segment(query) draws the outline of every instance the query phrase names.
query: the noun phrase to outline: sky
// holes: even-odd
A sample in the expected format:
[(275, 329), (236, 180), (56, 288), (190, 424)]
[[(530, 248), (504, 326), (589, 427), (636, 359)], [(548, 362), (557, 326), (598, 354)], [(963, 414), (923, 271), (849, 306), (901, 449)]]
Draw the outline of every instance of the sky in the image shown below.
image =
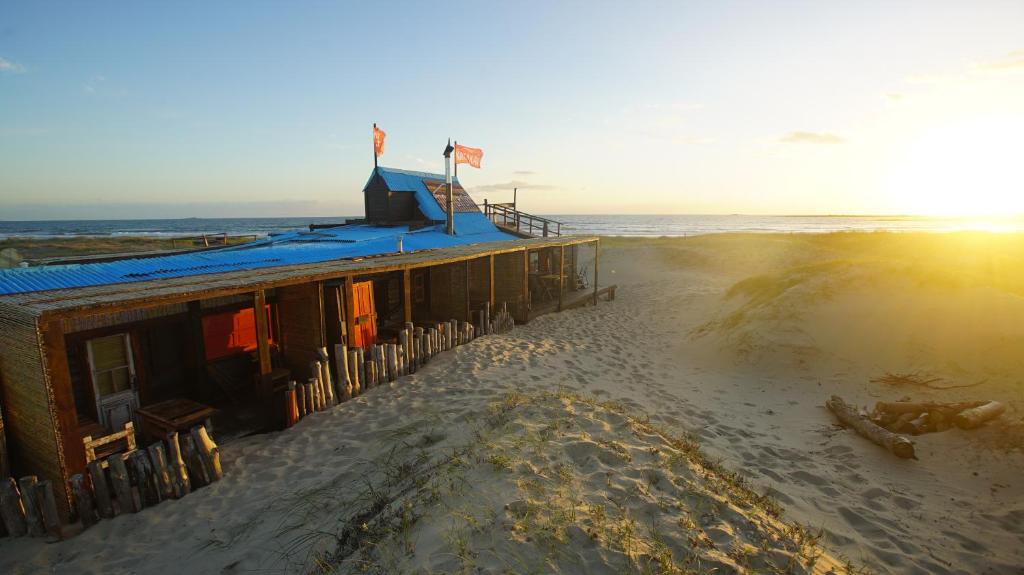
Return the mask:
[(477, 200), (508, 201), (517, 186), (521, 210), (543, 214), (593, 213), (894, 214), (993, 215), (1024, 212), (1024, 44), (1024, 2), (360, 2), (5, 2), (0, 10), (0, 221), (20, 219), (360, 215), (363, 187), (372, 169), (372, 122), (387, 132), (383, 166), (443, 173), (442, 151), (448, 138), (485, 150), (481, 170), (460, 166), (460, 179)]

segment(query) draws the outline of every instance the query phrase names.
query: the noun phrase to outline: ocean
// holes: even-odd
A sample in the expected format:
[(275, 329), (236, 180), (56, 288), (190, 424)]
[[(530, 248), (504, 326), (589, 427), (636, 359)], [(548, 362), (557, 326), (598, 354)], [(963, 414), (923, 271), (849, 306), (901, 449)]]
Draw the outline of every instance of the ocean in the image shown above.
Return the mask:
[[(968, 230), (1011, 232), (1024, 232), (1024, 216), (982, 219), (905, 216), (848, 216), (666, 215), (551, 215), (546, 217), (563, 222), (562, 230), (564, 234), (636, 236), (686, 236), (715, 233), (736, 232), (808, 233), (817, 232), (864, 231), (908, 232), (912, 231), (945, 232)], [(308, 228), (311, 223), (338, 223), (346, 218), (338, 217), (234, 218), (205, 218), (112, 220), (0, 221), (0, 239), (12, 237), (141, 236), (171, 237), (225, 232), (232, 235), (254, 235), (263, 236), (291, 230)]]

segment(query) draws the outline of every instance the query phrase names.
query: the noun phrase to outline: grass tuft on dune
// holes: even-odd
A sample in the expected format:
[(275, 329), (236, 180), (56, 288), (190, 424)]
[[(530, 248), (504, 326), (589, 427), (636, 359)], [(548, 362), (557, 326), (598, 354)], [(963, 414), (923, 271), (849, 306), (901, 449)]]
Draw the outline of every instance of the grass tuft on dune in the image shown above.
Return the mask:
[(437, 462), (420, 458), (402, 473), (385, 476), (405, 478), (379, 486), (363, 511), (352, 516), (333, 553), (318, 558), (325, 572), (368, 573), (422, 572), (427, 573), (610, 573), (669, 574), (722, 572), (809, 573), (842, 568), (817, 547), (818, 536), (805, 528), (783, 522), (776, 502), (752, 489), (745, 480), (706, 457), (693, 439), (672, 434), (616, 404), (564, 391), (526, 394), (513, 392), (492, 403), (477, 423), (473, 443), (450, 450)]

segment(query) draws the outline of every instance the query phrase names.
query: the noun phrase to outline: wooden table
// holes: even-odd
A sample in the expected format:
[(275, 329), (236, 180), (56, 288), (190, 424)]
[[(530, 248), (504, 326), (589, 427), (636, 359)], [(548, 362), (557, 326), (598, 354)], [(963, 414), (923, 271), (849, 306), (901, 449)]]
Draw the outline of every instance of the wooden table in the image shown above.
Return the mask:
[(561, 282), (563, 277), (556, 273), (552, 274), (538, 274), (537, 279), (539, 286), (543, 289), (542, 298), (545, 301), (550, 301), (556, 299), (558, 294)]
[(209, 420), (218, 411), (214, 408), (185, 398), (177, 398), (156, 403), (136, 410), (142, 432), (153, 439), (164, 439), (168, 433), (175, 431), (186, 432), (196, 425), (205, 424), (208, 432), (212, 435), (212, 426)]

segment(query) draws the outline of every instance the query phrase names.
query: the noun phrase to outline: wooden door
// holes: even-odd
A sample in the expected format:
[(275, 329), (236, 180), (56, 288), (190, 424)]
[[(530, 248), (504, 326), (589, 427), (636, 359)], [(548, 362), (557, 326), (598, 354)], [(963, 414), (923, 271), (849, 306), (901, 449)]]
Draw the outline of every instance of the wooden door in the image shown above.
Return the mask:
[(141, 335), (145, 344), (144, 355), (146, 359), (144, 377), (140, 377), (141, 382), (140, 389), (141, 401), (147, 404), (188, 395), (191, 390), (188, 389), (186, 373), (187, 359), (185, 354), (187, 338), (187, 324), (181, 321), (146, 330)]
[(122, 333), (93, 339), (87, 342), (88, 358), (96, 401), (97, 413), (100, 423), (110, 431), (122, 430), (124, 424), (134, 419), (134, 412), (138, 405), (138, 397), (135, 387), (135, 365), (128, 333)]
[(377, 317), (373, 292), (373, 281), (366, 281), (353, 284), (354, 316), (355, 329), (354, 342), (357, 347), (365, 348), (376, 344), (377, 328)]

